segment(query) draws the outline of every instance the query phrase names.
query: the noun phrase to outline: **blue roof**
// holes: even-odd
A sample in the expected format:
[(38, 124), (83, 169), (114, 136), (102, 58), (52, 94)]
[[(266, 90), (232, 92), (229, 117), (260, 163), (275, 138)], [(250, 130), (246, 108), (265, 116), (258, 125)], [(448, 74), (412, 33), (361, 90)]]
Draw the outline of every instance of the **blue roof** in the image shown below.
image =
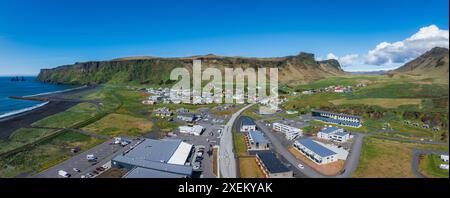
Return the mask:
[(250, 139), (255, 143), (264, 144), (268, 144), (269, 142), (265, 137), (262, 132), (258, 131), (253, 131), (249, 132)]
[(314, 119), (319, 120), (325, 122), (337, 124), (346, 126), (359, 127), (361, 125), (360, 122), (354, 122), (339, 120), (334, 119), (330, 118), (321, 117), (317, 116), (315, 116)]
[(250, 117), (245, 116), (241, 117), (242, 126), (243, 125), (255, 125), (255, 122)]
[(323, 146), (312, 140), (308, 138), (303, 139), (297, 140), (297, 142), (304, 146), (318, 155), (322, 157), (326, 157), (337, 154), (335, 152)]
[(352, 118), (361, 119), (361, 117), (359, 116), (345, 114), (341, 113), (337, 113), (325, 111), (319, 110), (313, 110), (313, 112), (321, 113), (325, 113), (335, 115), (347, 117)]
[(335, 133), (335, 135), (340, 136), (344, 136), (348, 134), (349, 133), (343, 132), (339, 132)]

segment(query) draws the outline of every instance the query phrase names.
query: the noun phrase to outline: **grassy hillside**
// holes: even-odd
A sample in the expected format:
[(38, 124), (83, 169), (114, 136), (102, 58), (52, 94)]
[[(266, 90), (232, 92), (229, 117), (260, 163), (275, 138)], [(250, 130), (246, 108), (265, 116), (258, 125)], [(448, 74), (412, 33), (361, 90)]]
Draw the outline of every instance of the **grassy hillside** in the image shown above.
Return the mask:
[(117, 84), (124, 83), (138, 85), (140, 84), (161, 86), (173, 83), (169, 79), (172, 69), (181, 67), (192, 71), (192, 60), (202, 60), (202, 69), (212, 67), (223, 70), (225, 68), (279, 68), (279, 81), (283, 83), (305, 83), (331, 76), (342, 75), (344, 74), (338, 62), (334, 60), (316, 61), (313, 54), (301, 53), (299, 55), (293, 56), (274, 58), (254, 58), (232, 57), (224, 57), (212, 55), (181, 58), (168, 58), (140, 57), (117, 59), (109, 61), (105, 61), (78, 63), (57, 67), (53, 69), (42, 69), (37, 79), (44, 82), (71, 84), (97, 84), (106, 83)]

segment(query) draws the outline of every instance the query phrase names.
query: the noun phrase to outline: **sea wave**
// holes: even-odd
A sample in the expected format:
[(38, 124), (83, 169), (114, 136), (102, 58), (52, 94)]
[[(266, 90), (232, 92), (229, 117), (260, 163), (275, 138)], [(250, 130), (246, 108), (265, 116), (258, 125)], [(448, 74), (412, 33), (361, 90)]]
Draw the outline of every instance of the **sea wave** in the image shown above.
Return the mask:
[(88, 86), (86, 85), (83, 86), (74, 88), (62, 90), (50, 92), (41, 93), (33, 95), (25, 96), (23, 97), (34, 97), (39, 96), (52, 94), (61, 93), (67, 92), (80, 89), (85, 88)]
[(10, 112), (3, 114), (0, 115), (0, 119), (4, 118), (18, 114), (30, 111), (43, 106), (49, 103), (50, 102), (45, 102), (34, 106), (22, 109)]

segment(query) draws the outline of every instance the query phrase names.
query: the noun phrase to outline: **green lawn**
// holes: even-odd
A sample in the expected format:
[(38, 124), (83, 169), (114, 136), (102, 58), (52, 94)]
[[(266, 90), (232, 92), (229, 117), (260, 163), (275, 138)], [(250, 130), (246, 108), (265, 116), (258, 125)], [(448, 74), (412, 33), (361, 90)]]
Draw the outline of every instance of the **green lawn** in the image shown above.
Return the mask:
[(98, 111), (97, 110), (94, 104), (88, 103), (81, 103), (65, 111), (48, 117), (38, 121), (32, 124), (32, 126), (42, 127), (63, 128), (67, 128), (84, 121), (95, 116)]
[(372, 137), (364, 137), (363, 146), (360, 156), (359, 164), (353, 176), (354, 177), (362, 177), (393, 178), (411, 178), (416, 177), (412, 171), (412, 148), (435, 150), (448, 150), (448, 146), (419, 144), (388, 140)]
[(81, 134), (73, 132), (65, 132), (28, 150), (0, 159), (0, 178), (7, 178), (11, 177), (24, 176), (24, 174), (35, 173), (45, 170), (75, 155), (70, 150), (77, 147), (84, 151), (103, 142), (103, 140), (97, 139)]
[(445, 178), (449, 178), (449, 170), (445, 170), (438, 167), (442, 164), (449, 164), (447, 163), (446, 163), (441, 160), (439, 155), (427, 155), (421, 160), (420, 165), (420, 170), (425, 176), (430, 177)]
[(117, 136), (123, 135), (128, 136), (142, 136), (146, 134), (151, 131), (153, 126), (152, 122), (146, 119), (122, 114), (112, 113), (93, 123), (87, 126), (82, 128), (84, 130), (92, 133), (110, 136), (112, 137)]
[(0, 140), (0, 153), (3, 153), (20, 147), (38, 140), (49, 135), (53, 134), (57, 130), (43, 129), (26, 128), (23, 128), (16, 130), (8, 139), (4, 140)]

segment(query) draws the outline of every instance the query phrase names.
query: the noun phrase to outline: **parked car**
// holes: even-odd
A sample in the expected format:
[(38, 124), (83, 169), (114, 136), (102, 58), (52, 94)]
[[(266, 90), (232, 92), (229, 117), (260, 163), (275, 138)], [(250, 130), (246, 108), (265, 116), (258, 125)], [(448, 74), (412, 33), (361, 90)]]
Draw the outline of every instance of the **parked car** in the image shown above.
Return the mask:
[(73, 171), (77, 172), (81, 172), (82, 171), (76, 168), (73, 168)]
[(58, 172), (58, 176), (59, 175), (65, 178), (69, 178), (71, 175), (65, 171), (63, 170), (59, 170)]
[(304, 165), (300, 164), (298, 164), (298, 166), (300, 169), (304, 169)]

